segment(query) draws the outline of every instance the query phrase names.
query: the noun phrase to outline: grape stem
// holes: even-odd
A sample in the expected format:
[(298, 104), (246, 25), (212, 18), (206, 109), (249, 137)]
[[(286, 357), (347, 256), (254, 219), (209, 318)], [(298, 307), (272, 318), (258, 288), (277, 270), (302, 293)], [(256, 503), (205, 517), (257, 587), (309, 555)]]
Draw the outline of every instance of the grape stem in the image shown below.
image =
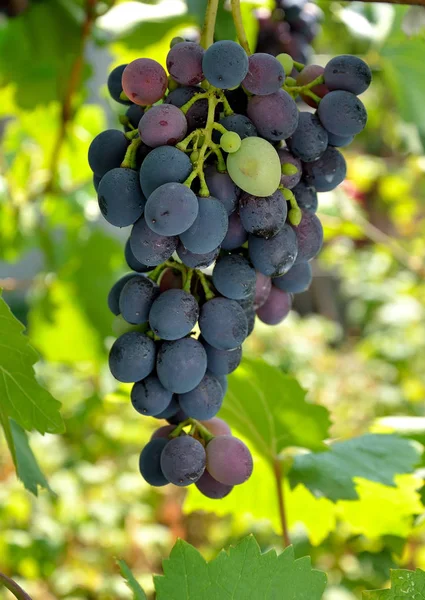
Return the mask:
[(318, 103), (320, 102), (321, 98), (312, 92), (312, 88), (316, 86), (324, 83), (324, 77), (322, 74), (310, 82), (302, 86), (283, 86), (284, 90), (294, 95), (302, 94), (307, 95), (311, 97)]
[(298, 71), (302, 71), (305, 67), (306, 66), (302, 63), (295, 61), (293, 61), (294, 66)]
[(205, 17), (204, 24), (202, 31), (200, 43), (206, 49), (214, 43), (214, 36), (217, 14), (218, 10), (219, 0), (208, 0)]
[(196, 429), (206, 443), (210, 442), (214, 437), (208, 429), (197, 420), (190, 418), (179, 424), (169, 436), (170, 439), (176, 438), (181, 434), (185, 427), (191, 426), (192, 429)]
[[(123, 161), (121, 164), (121, 168), (136, 169), (136, 159), (137, 151), (142, 142), (140, 137), (135, 137), (133, 138), (127, 150)], [(128, 133), (134, 133), (133, 131)], [(138, 133), (136, 129), (137, 135)]]
[(212, 300), (215, 296), (211, 289), (207, 278), (204, 273), (200, 272), (202, 271), (197, 271), (197, 275), (200, 282), (204, 291), (207, 301)]
[(273, 468), (276, 484), (276, 485), (279, 513), (281, 523), (283, 544), (285, 548), (291, 545), (289, 534), (289, 530), (287, 520), (285, 502), (283, 488), (284, 481), (283, 480), (283, 476), (282, 467), (280, 459), (276, 457), (273, 462)]
[(236, 30), (237, 36), (241, 46), (242, 46), (248, 55), (251, 55), (251, 52), (245, 29), (243, 23), (242, 15), (241, 11), (240, 0), (231, 0), (232, 15)]
[(189, 293), (191, 289), (191, 285), (194, 273), (194, 269), (192, 268), (188, 268), (186, 273), (183, 290)]

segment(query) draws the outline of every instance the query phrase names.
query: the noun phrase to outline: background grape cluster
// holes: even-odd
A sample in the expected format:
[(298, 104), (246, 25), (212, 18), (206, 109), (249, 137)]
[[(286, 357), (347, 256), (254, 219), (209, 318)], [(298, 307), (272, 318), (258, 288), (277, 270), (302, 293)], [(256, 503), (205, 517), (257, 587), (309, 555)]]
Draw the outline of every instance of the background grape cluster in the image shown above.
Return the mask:
[[(116, 283), (109, 293), (109, 307), (116, 316), (116, 330), (119, 336), (111, 348), (109, 365), (116, 380), (134, 384), (131, 394), (132, 405), (140, 414), (168, 420), (171, 425), (159, 428), (140, 455), (140, 471), (149, 484), (159, 486), (171, 483), (182, 487), (195, 483), (204, 495), (220, 499), (249, 478), (253, 467), (251, 454), (243, 442), (233, 437), (227, 425), (217, 417), (227, 389), (227, 376), (239, 366), (243, 342), (253, 331), (256, 315), (266, 324), (277, 325), (291, 310), (292, 295), (308, 289), (312, 276), (309, 262), (321, 251), (324, 233), (317, 215), (317, 193), (333, 190), (345, 179), (346, 163), (337, 147), (346, 145), (366, 126), (366, 110), (357, 96), (367, 89), (372, 79), (368, 65), (352, 55), (335, 57), (325, 68), (295, 64), (300, 74), (293, 79), (294, 60), (287, 53), (275, 57), (262, 51), (249, 56), (241, 46), (231, 41), (216, 42), (205, 51), (198, 43), (174, 39), (167, 58), (168, 74), (158, 62), (142, 58), (116, 68), (109, 76), (108, 87), (112, 98), (128, 107), (122, 119), (124, 131), (108, 130), (95, 137), (88, 152), (101, 212), (109, 223), (118, 227), (133, 226), (124, 252), (131, 272)], [(317, 111), (299, 111), (295, 98), (299, 96)]]

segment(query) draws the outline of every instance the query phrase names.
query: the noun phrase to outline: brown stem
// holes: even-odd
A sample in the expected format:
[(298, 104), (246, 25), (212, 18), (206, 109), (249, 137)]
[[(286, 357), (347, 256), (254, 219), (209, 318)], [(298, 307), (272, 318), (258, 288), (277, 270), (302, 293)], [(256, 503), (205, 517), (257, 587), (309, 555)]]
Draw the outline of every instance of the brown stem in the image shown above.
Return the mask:
[(357, 0), (361, 2), (372, 3), (385, 3), (390, 4), (411, 5), (424, 6), (425, 8), (425, 0)]
[(279, 512), (281, 524), (282, 532), (282, 536), (283, 544), (285, 548), (291, 545), (287, 520), (284, 497), (283, 486), (283, 475), (281, 463), (279, 459), (275, 457), (273, 467), (276, 483), (278, 502)]
[(18, 600), (32, 600), (30, 596), (14, 581), (2, 573), (0, 573), (0, 581), (7, 589), (11, 591)]

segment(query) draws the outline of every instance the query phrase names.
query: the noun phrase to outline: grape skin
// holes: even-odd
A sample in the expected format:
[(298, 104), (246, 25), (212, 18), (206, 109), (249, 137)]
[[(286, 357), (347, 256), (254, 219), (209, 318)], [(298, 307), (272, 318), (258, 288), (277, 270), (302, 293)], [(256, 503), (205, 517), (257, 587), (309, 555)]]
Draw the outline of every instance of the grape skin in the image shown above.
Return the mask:
[(109, 365), (112, 375), (119, 381), (125, 383), (134, 383), (143, 379), (149, 375), (153, 370), (155, 366), (156, 350), (155, 343), (148, 337), (136, 331), (132, 331), (124, 334), (115, 341), (111, 349), (109, 356)]
[(147, 322), (149, 316), (149, 312), (153, 303), (159, 294), (159, 287), (149, 279), (141, 275), (136, 275), (129, 280), (124, 286), (120, 294), (119, 303), (120, 312), (123, 318), (129, 323), (137, 325)]
[(112, 99), (121, 104), (126, 105), (130, 105), (132, 101), (128, 100), (123, 100), (119, 97), (123, 91), (122, 82), (122, 75), (124, 70), (127, 66), (127, 63), (122, 65), (118, 66), (111, 71), (108, 77), (107, 84), (108, 90), (110, 95)]
[[(198, 99), (185, 114), (188, 126), (188, 133), (198, 128), (203, 128), (206, 126), (208, 115), (208, 99)], [(199, 94), (203, 89), (196, 87), (180, 87), (170, 93), (165, 100), (165, 104), (171, 104), (179, 108), (180, 108), (190, 100), (195, 94)]]
[(166, 91), (168, 83), (167, 75), (163, 67), (157, 61), (147, 58), (141, 58), (135, 60), (128, 64), (123, 73), (122, 78), (122, 83), (123, 89), (128, 98), (136, 104), (144, 106), (149, 106), (160, 100), (164, 95)]
[(221, 243), (225, 237), (228, 227), (228, 219), (227, 212), (223, 204), (215, 198), (211, 197), (205, 198), (199, 196), (199, 211), (196, 219), (190, 228), (180, 235), (180, 239), (187, 250), (197, 254), (204, 254), (214, 251)]
[(286, 274), (280, 277), (273, 279), (273, 285), (281, 290), (289, 293), (298, 294), (304, 292), (309, 289), (312, 281), (312, 270), (311, 265), (307, 262), (299, 262), (292, 267)]
[(263, 197), (273, 194), (279, 187), (281, 176), (281, 164), (276, 150), (268, 141), (258, 137), (249, 137), (242, 140), (241, 147), (238, 151), (228, 156), (227, 161), (227, 169), (231, 178), (239, 188), (250, 194)]
[(210, 345), (204, 340), (201, 341), (207, 353), (208, 369), (213, 375), (220, 376), (227, 375), (236, 370), (240, 363), (242, 358), (242, 347), (240, 346), (232, 350), (220, 350)]
[(240, 200), (239, 209), (239, 213), (243, 227), (249, 233), (268, 239), (277, 234), (282, 228), (285, 223), (287, 215), (287, 203), (279, 189), (273, 194), (266, 197), (259, 197), (244, 193)]
[(139, 131), (140, 137), (144, 143), (153, 148), (168, 145), (174, 145), (185, 138), (188, 128), (186, 118), (183, 112), (178, 108), (171, 104), (162, 104), (151, 108), (144, 114), (139, 124)]
[(348, 55), (341, 55), (333, 58), (329, 61), (324, 70), (325, 83), (330, 90), (344, 90), (360, 96), (369, 86), (371, 82), (372, 76), (369, 66), (362, 60), (356, 56)]
[(298, 253), (298, 247), (297, 238), (292, 228), (286, 223), (279, 233), (274, 237), (268, 240), (252, 235), (249, 236), (249, 253), (250, 259), (256, 270), (267, 276), (276, 276), (284, 274), (291, 268), (295, 261)]
[(168, 54), (166, 62), (168, 70), (173, 79), (182, 85), (187, 85), (191, 86), (201, 83), (204, 79), (204, 75), (202, 69), (202, 62), (204, 54), (204, 50), (199, 44), (192, 42), (180, 42), (172, 47)]
[(162, 293), (153, 303), (149, 315), (149, 321), (151, 328), (161, 339), (168, 340), (177, 340), (189, 334), (197, 322), (199, 315), (199, 307), (197, 302), (191, 294), (185, 291), (177, 289), (172, 289)]
[(213, 43), (206, 51), (203, 58), (202, 67), (205, 76), (209, 83), (220, 89), (228, 89), (236, 87), (240, 85), (248, 73), (248, 57), (244, 49), (238, 43), (228, 40)]
[(318, 160), (311, 163), (303, 163), (303, 175), (306, 183), (314, 187), (317, 192), (327, 192), (336, 188), (346, 177), (346, 163), (342, 154), (336, 149), (332, 147), (328, 147), (326, 151)]
[(182, 289), (183, 286), (182, 273), (171, 268), (166, 268), (162, 273), (159, 280), (159, 284), (161, 293), (163, 293), (171, 289)]
[(206, 449), (206, 459), (207, 469), (211, 476), (220, 482), (226, 485), (236, 485), (241, 484), (248, 480), (252, 473), (253, 469), (253, 461), (251, 453), (245, 444), (240, 440), (232, 436), (218, 436), (209, 442)]
[(137, 260), (149, 266), (156, 266), (168, 260), (176, 249), (178, 242), (178, 237), (161, 236), (153, 232), (147, 225), (145, 220), (142, 218), (134, 224), (130, 237), (130, 245), (133, 253)]
[(255, 270), (250, 265), (246, 259), (238, 255), (227, 255), (218, 260), (214, 268), (212, 277), (214, 285), (221, 295), (234, 300), (238, 300), (246, 298), (250, 296), (254, 293), (256, 280)]
[(150, 440), (144, 448), (139, 459), (139, 469), (142, 476), (149, 485), (160, 487), (168, 484), (169, 482), (162, 472), (161, 465), (161, 456), (164, 449), (168, 445), (168, 440), (161, 437)]
[(290, 175), (286, 175), (282, 174), (281, 179), (281, 184), (286, 188), (291, 190), (300, 182), (302, 175), (302, 167), (301, 160), (292, 155), (292, 153), (286, 148), (282, 148), (277, 151), (280, 159), (281, 165), (289, 163), (297, 168), (297, 173)]
[(224, 396), (226, 395), (228, 388), (228, 381), (227, 376), (217, 376), (218, 381), (219, 381), (221, 386), (222, 386)]
[(261, 321), (268, 325), (277, 325), (283, 321), (288, 315), (292, 306), (292, 296), (286, 292), (272, 286), (270, 294), (267, 300), (263, 306), (257, 310), (257, 315)]
[(302, 220), (298, 226), (294, 228), (298, 243), (298, 254), (296, 259), (296, 263), (309, 261), (319, 254), (323, 244), (323, 228), (317, 216), (313, 213), (307, 212), (303, 212)]
[(206, 373), (207, 367), (207, 356), (205, 350), (200, 342), (191, 338), (185, 338), (180, 340), (162, 343), (158, 353), (157, 362), (157, 373), (162, 385), (173, 393), (182, 394), (190, 391), (198, 385)]
[[(227, 130), (238, 134), (242, 140), (248, 137), (257, 137), (258, 133), (256, 128), (252, 122), (247, 116), (240, 114), (235, 113), (235, 114), (224, 117), (218, 122)], [(213, 137), (213, 141), (220, 143), (221, 135), (222, 135), (219, 131), (214, 131)]]
[(255, 96), (249, 99), (247, 112), (248, 116), (254, 124), (260, 135), (268, 140), (277, 141), (289, 138), (295, 131), (298, 125), (299, 116), (299, 112), (296, 104), (292, 97), (284, 90), (279, 90), (278, 92), (265, 96)]
[(238, 212), (233, 212), (229, 218), (229, 222), (227, 234), (221, 244), (222, 249), (229, 251), (240, 247), (246, 242), (248, 238), (248, 234), (243, 226)]
[(301, 210), (316, 213), (318, 206), (318, 198), (317, 193), (315, 189), (312, 185), (307, 184), (304, 180), (301, 180), (299, 184), (292, 190), (296, 199), (298, 205)]
[(240, 190), (236, 184), (232, 180), (227, 173), (220, 173), (217, 169), (215, 165), (208, 165), (204, 171), (206, 182), (211, 195), (221, 201), (226, 209), (228, 215), (232, 214), (236, 208), (240, 194)]
[[(324, 74), (324, 68), (318, 65), (313, 64), (307, 66), (298, 74), (296, 78), (296, 82), (298, 86), (303, 86), (311, 82), (320, 76)], [(315, 85), (311, 90), (314, 94), (320, 98), (323, 98), (329, 91), (328, 87), (324, 83)], [(304, 94), (301, 94), (301, 97), (305, 103), (314, 108), (318, 107), (317, 106), (317, 102), (312, 98)]]
[(175, 396), (172, 396), (171, 400), (168, 406), (160, 413), (156, 415), (155, 416), (156, 419), (170, 419), (174, 417), (179, 411), (180, 410), (180, 406)]
[(98, 177), (102, 177), (109, 171), (120, 166), (124, 158), (128, 145), (128, 141), (123, 133), (119, 130), (111, 129), (102, 132), (94, 138), (90, 145), (88, 153), (88, 159), (89, 165), (92, 170)]
[(106, 173), (102, 178), (98, 190), (98, 200), (100, 209), (105, 219), (111, 224), (117, 227), (125, 227), (133, 224), (142, 216), (145, 206), (146, 200), (140, 187), (138, 173), (130, 169), (122, 168), (114, 168)]
[(215, 436), (227, 435), (231, 435), (231, 430), (228, 424), (223, 420), (217, 417), (212, 418), (212, 419), (204, 421), (200, 421), (202, 425), (203, 425)]
[(159, 187), (164, 184), (173, 182), (178, 183), (183, 183), (188, 177), (192, 170), (192, 164), (189, 157), (183, 152), (172, 146), (163, 146), (154, 149), (144, 160), (140, 170), (140, 181), (143, 192), (147, 198)]
[(319, 158), (325, 151), (328, 145), (328, 134), (326, 130), (321, 124), (317, 116), (306, 112), (300, 113), (298, 127), (291, 137), (286, 140), (289, 149), (295, 156), (306, 162), (311, 162)]
[(345, 147), (351, 144), (354, 139), (355, 135), (343, 136), (339, 136), (328, 132), (328, 142), (330, 146), (339, 147)]
[(160, 382), (156, 375), (152, 375), (139, 382), (135, 383), (131, 392), (131, 401), (134, 408), (138, 413), (147, 416), (154, 416), (162, 413), (170, 404), (172, 397), (172, 393), (165, 389)]
[(127, 110), (125, 114), (134, 129), (138, 129), (139, 124), (141, 119), (144, 114), (144, 108), (138, 105), (134, 104), (132, 104)]
[(218, 349), (225, 350), (231, 350), (240, 346), (247, 337), (248, 327), (247, 319), (243, 310), (236, 301), (217, 297), (204, 304), (201, 310), (199, 321), (199, 326), (203, 337), (209, 344)]
[(205, 470), (206, 460), (206, 454), (204, 448), (201, 443), (190, 436), (182, 436), (170, 440), (164, 448), (162, 452), (160, 462), (162, 471), (169, 482), (180, 487), (187, 486), (199, 480)]
[(196, 482), (196, 486), (201, 493), (205, 496), (212, 499), (221, 499), (225, 497), (233, 490), (233, 486), (226, 485), (221, 483), (216, 480), (205, 470), (203, 474), (200, 479)]
[(130, 242), (130, 238), (128, 238), (125, 247), (125, 259), (129, 268), (134, 271), (139, 273), (143, 273), (147, 272), (151, 270), (151, 268), (143, 264), (135, 258), (131, 250)]
[(119, 302), (121, 292), (125, 285), (129, 281), (135, 277), (135, 273), (129, 273), (117, 281), (112, 287), (108, 295), (108, 306), (110, 311), (116, 316), (120, 315), (120, 311)]
[(184, 265), (190, 268), (204, 269), (211, 265), (216, 259), (219, 253), (220, 248), (217, 248), (211, 252), (203, 254), (197, 254), (193, 253), (186, 249), (182, 243), (180, 243), (177, 248), (177, 254), (180, 259)]
[(202, 380), (197, 387), (187, 393), (179, 395), (179, 402), (182, 409), (188, 417), (200, 420), (207, 420), (212, 418), (217, 414), (221, 407), (224, 397), (223, 390), (217, 378), (212, 374), (207, 372)]
[(351, 92), (339, 91), (333, 91), (328, 94), (321, 100), (318, 110), (318, 115), (323, 126), (330, 132), (339, 136), (347, 136), (359, 134), (365, 128), (367, 121), (367, 112), (362, 102)]
[(174, 425), (165, 425), (154, 431), (151, 437), (151, 441), (153, 439), (162, 438), (166, 438), (168, 441), (168, 436), (174, 431), (175, 427)]
[(267, 300), (269, 296), (271, 289), (272, 285), (272, 281), (270, 277), (266, 276), (259, 272), (256, 272), (256, 288), (254, 298), (253, 306), (254, 310), (262, 307)]
[(184, 185), (179, 183), (166, 183), (155, 190), (149, 197), (145, 207), (145, 219), (147, 224), (150, 229), (159, 235), (170, 236), (178, 235), (189, 229), (194, 222), (199, 212), (199, 203), (197, 197), (191, 189)]
[(285, 72), (283, 67), (279, 61), (274, 57), (269, 54), (263, 53), (255, 53), (249, 57), (249, 68), (248, 73), (242, 84), (245, 89), (249, 92), (256, 95), (263, 96), (277, 92), (282, 86), (285, 80)]

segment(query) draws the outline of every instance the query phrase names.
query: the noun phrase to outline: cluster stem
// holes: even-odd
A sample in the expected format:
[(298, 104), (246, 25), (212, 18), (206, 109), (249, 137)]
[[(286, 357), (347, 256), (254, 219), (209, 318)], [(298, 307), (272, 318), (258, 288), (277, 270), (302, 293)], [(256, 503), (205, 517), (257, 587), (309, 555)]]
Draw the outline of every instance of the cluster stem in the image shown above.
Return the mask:
[(240, 0), (231, 0), (232, 15), (236, 30), (237, 36), (241, 46), (242, 46), (248, 55), (251, 55), (251, 51), (245, 29), (243, 23), (242, 15), (241, 11)]

